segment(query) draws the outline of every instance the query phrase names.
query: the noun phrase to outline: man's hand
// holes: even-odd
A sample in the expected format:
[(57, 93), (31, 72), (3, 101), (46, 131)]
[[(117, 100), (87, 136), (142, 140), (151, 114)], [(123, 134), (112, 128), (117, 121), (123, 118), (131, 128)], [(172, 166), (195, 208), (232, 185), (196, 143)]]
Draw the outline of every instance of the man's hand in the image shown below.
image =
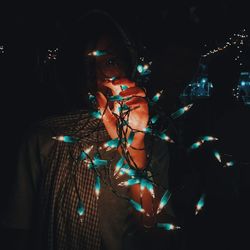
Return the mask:
[[(119, 79), (112, 82), (109, 81), (103, 84), (107, 87), (112, 91), (113, 96), (119, 95), (125, 99), (130, 97), (130, 99), (124, 102), (131, 110), (128, 117), (128, 123), (130, 128), (128, 128), (127, 137), (130, 133), (131, 129), (142, 131), (143, 129), (147, 127), (149, 114), (148, 109), (148, 104), (145, 98), (145, 92), (141, 88), (137, 87), (135, 83), (130, 81), (127, 79)], [(99, 106), (100, 111), (103, 113), (103, 122), (107, 131), (112, 139), (117, 138), (117, 117), (113, 114), (118, 112), (119, 103), (115, 102), (112, 108), (108, 105), (108, 101), (106, 97), (101, 92), (97, 92), (97, 99)], [(134, 139), (132, 143), (132, 148), (140, 149), (144, 148), (144, 133), (139, 132), (135, 134)], [(136, 156), (130, 148), (132, 155), (136, 158), (140, 157), (141, 153), (137, 150)], [(122, 90), (122, 86), (126, 86), (127, 88), (126, 90)], [(143, 168), (141, 161), (138, 167)]]
[[(111, 89), (113, 96), (120, 95), (123, 99), (131, 97), (130, 99), (124, 102), (131, 110), (129, 114), (128, 121), (129, 126), (128, 131), (126, 137), (130, 134), (131, 129), (141, 131), (147, 127), (149, 117), (148, 104), (145, 98), (145, 91), (138, 87), (137, 87), (135, 83), (130, 81), (126, 79), (120, 79), (113, 82), (108, 82), (104, 85), (110, 89)], [(103, 113), (103, 122), (107, 131), (112, 139), (117, 138), (117, 119), (115, 114), (118, 114), (118, 109), (119, 105), (116, 101), (112, 108), (108, 105), (107, 98), (101, 92), (97, 92), (97, 99), (99, 106), (100, 111)], [(151, 195), (147, 189), (143, 191), (140, 190), (140, 186), (141, 185), (137, 184), (130, 187), (131, 198), (139, 203), (142, 202), (143, 209), (146, 211), (141, 222), (141, 226), (143, 225), (152, 226), (154, 222), (153, 211), (153, 204)], [(132, 164), (135, 163), (137, 167), (141, 169), (145, 168), (146, 164), (146, 152), (144, 148), (144, 140), (145, 134), (141, 132), (136, 133), (133, 141), (131, 145), (128, 149), (129, 153), (133, 160)], [(126, 90), (122, 90), (122, 86), (126, 86), (128, 88)], [(142, 219), (141, 215), (137, 215), (137, 219)], [(141, 191), (142, 193), (142, 199), (140, 200)], [(148, 214), (149, 216), (145, 215)]]

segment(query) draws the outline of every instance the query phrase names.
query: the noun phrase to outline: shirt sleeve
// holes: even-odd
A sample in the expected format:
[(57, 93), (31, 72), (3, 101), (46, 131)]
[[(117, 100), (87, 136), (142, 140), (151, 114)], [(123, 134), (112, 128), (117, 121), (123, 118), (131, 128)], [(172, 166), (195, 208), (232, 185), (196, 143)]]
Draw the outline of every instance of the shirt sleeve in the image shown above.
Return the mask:
[(40, 178), (41, 174), (42, 165), (45, 159), (50, 147), (48, 144), (47, 136), (40, 132), (32, 131), (25, 138), (20, 146), (17, 158), (17, 164), (15, 170), (15, 177), (13, 175), (12, 188), (5, 207), (5, 211), (2, 216), (1, 221), (3, 227), (13, 228), (18, 229), (31, 229), (37, 198), (36, 197)]

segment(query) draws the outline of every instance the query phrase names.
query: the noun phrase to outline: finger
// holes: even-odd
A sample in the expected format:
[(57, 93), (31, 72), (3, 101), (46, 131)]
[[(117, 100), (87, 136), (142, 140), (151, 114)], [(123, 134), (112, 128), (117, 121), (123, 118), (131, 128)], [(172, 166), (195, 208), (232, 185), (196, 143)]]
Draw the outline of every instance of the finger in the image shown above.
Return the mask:
[(129, 88), (121, 92), (120, 93), (119, 95), (123, 97), (127, 97), (136, 96), (145, 97), (146, 95), (143, 89), (142, 89), (138, 87), (132, 87), (130, 88)]
[(111, 89), (113, 95), (119, 95), (122, 90), (122, 86), (125, 86), (129, 88), (131, 87), (135, 87), (135, 83), (125, 78), (120, 78), (122, 79), (118, 79), (113, 81), (106, 81), (102, 84), (105, 86), (110, 89)]
[(108, 88), (112, 91), (112, 95), (118, 95), (121, 91), (121, 87), (118, 85), (113, 85), (113, 82), (111, 81), (106, 81), (103, 83), (103, 87), (104, 86)]
[(136, 97), (134, 98), (133, 98), (125, 102), (127, 106), (131, 107), (133, 105), (141, 105), (139, 106), (144, 105), (148, 105), (148, 103), (145, 98), (141, 97)]
[(106, 128), (107, 127), (111, 129), (108, 129), (109, 134), (113, 139), (116, 135), (115, 136), (116, 126), (116, 119), (114, 115), (112, 113), (108, 105), (107, 104), (107, 100), (105, 96), (100, 92), (97, 92), (96, 97), (99, 106), (100, 112), (101, 110), (103, 122)]
[(118, 79), (112, 82), (114, 86), (119, 86), (123, 85), (129, 87), (127, 88), (134, 87), (136, 86), (135, 82), (133, 82), (129, 80), (126, 78), (121, 78), (119, 79)]

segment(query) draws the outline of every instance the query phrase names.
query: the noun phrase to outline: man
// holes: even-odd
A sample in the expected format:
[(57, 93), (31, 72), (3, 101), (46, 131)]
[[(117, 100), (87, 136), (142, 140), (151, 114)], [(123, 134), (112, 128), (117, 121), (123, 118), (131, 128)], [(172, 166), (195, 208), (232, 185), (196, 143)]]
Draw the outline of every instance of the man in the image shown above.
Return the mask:
[[(128, 138), (132, 129), (140, 131), (147, 127), (149, 116), (148, 104), (145, 98), (145, 91), (129, 79), (133, 74), (136, 61), (131, 52), (132, 46), (120, 31), (120, 27), (106, 14), (98, 11), (92, 13), (91, 19), (101, 27), (95, 26), (88, 18), (86, 22), (94, 31), (85, 32), (89, 41), (78, 51), (77, 56), (84, 62), (86, 75), (91, 75), (87, 82), (92, 90), (96, 89), (97, 108), (102, 114), (101, 120), (91, 118), (87, 112), (83, 110), (70, 113), (64, 116), (56, 116), (39, 123), (29, 134), (24, 141), (20, 151), (18, 163), (16, 180), (10, 200), (10, 204), (4, 222), (8, 227), (25, 230), (32, 240), (31, 249), (68, 249), (72, 250), (89, 249), (138, 249), (146, 247), (143, 242), (136, 238), (136, 232), (139, 228), (155, 226), (154, 209), (151, 194), (146, 188), (141, 194), (138, 183), (129, 189), (119, 186), (121, 180), (114, 177), (114, 167), (123, 154), (121, 147), (114, 151), (106, 151), (102, 145), (107, 141), (118, 137), (117, 124), (117, 102), (112, 103), (108, 102), (108, 97), (119, 95), (126, 99), (125, 104), (131, 110), (124, 139)], [(127, 149), (128, 153), (133, 160), (131, 166), (142, 170), (147, 166), (146, 138), (144, 133), (138, 132)], [(109, 163), (108, 168), (102, 167), (98, 173), (101, 178), (101, 188), (98, 200), (95, 194), (94, 188), (97, 173), (88, 167), (89, 162), (79, 159), (80, 153), (88, 148), (92, 148), (88, 156), (93, 159), (97, 151), (102, 159), (107, 159)], [(157, 173), (159, 181), (167, 187), (167, 176), (168, 159), (166, 143), (158, 141), (157, 145), (162, 149), (151, 162)], [(133, 213), (133, 208), (126, 197), (140, 203), (146, 212), (142, 215), (137, 212)], [(75, 143), (67, 143), (57, 140), (65, 135), (80, 139)], [(94, 51), (104, 51), (103, 55), (95, 57)]]

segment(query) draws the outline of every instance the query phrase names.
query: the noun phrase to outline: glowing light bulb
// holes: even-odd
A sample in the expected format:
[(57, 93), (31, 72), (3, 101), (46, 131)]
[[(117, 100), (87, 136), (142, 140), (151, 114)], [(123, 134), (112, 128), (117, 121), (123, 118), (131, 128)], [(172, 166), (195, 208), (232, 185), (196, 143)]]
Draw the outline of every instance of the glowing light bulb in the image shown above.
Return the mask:
[(151, 73), (151, 71), (149, 69), (149, 65), (147, 64), (141, 65), (143, 64), (139, 64), (137, 67), (137, 71), (142, 75), (147, 75)]
[(153, 102), (157, 102), (162, 94), (163, 92), (163, 90), (159, 91), (161, 92), (156, 93), (156, 94), (152, 99)]
[(203, 143), (203, 141), (198, 141), (194, 143), (190, 146), (190, 148), (191, 150), (199, 148)]
[(140, 204), (131, 199), (129, 200), (132, 205), (135, 209), (137, 211), (143, 213), (145, 213), (145, 211)]
[(153, 116), (150, 120), (150, 123), (153, 124), (155, 124), (157, 121), (159, 117), (159, 115), (157, 115)]
[(152, 183), (148, 181), (146, 181), (146, 187), (148, 191), (149, 191), (153, 198), (155, 198), (154, 188)]
[(169, 137), (169, 136), (162, 132), (158, 134), (158, 137), (162, 139), (163, 140), (173, 143), (175, 142)]
[(71, 136), (56, 136), (52, 137), (52, 139), (65, 142), (68, 143), (74, 143), (78, 141), (80, 139), (75, 138)]
[(103, 50), (95, 50), (87, 54), (90, 56), (94, 56), (97, 57), (102, 56), (107, 54), (107, 52)]
[(130, 179), (128, 181), (122, 182), (117, 185), (121, 186), (131, 186), (137, 184), (141, 183), (139, 182), (141, 181), (137, 178), (134, 178)]
[(88, 93), (88, 97), (89, 101), (93, 104), (96, 103), (96, 97), (90, 93)]
[(146, 186), (146, 182), (145, 179), (141, 179), (140, 184), (140, 188), (141, 194), (142, 196), (142, 190), (143, 192)]
[(98, 110), (96, 111), (90, 111), (90, 114), (93, 118), (100, 119), (102, 118), (102, 115), (100, 111)]
[(127, 140), (127, 147), (131, 147), (130, 146), (132, 143), (134, 139), (135, 133), (136, 132), (131, 131), (129, 136)]
[(95, 192), (97, 199), (99, 199), (101, 184), (100, 177), (98, 176), (96, 176), (95, 188)]
[[(121, 104), (118, 108), (118, 112), (121, 113), (125, 111), (131, 110), (130, 109), (127, 105), (123, 103), (124, 104)], [(127, 127), (128, 123), (128, 122), (124, 120), (124, 123), (126, 123), (124, 126), (126, 125)]]
[(157, 227), (162, 228), (168, 231), (172, 230), (176, 230), (181, 228), (178, 226), (172, 225), (174, 224), (166, 223), (157, 223)]
[(197, 204), (196, 205), (196, 209), (195, 214), (197, 215), (202, 208), (203, 208), (205, 201), (205, 194), (202, 194), (202, 195), (199, 200)]
[(186, 106), (182, 108), (181, 108), (172, 114), (171, 113), (171, 118), (174, 119), (178, 118), (179, 117), (189, 110), (193, 105), (194, 104), (190, 104)]
[(80, 158), (81, 160), (85, 160), (87, 156), (93, 148), (93, 145), (91, 146), (83, 151), (84, 152), (81, 152)]
[(113, 81), (117, 79), (117, 77), (113, 76), (114, 77), (108, 78), (109, 81)]
[(142, 130), (142, 131), (146, 133), (152, 133), (152, 129), (149, 127), (147, 127)]
[(218, 140), (218, 138), (210, 136), (205, 136), (201, 137), (201, 140), (204, 141), (213, 141)]
[(102, 166), (107, 165), (107, 160), (103, 160), (98, 158), (95, 158), (93, 162), (95, 166)]
[(80, 200), (78, 203), (77, 208), (77, 212), (79, 216), (82, 216), (85, 212), (84, 206), (82, 201)]
[(235, 162), (234, 164), (234, 161), (229, 161), (230, 162), (226, 162), (225, 166), (226, 164), (227, 167), (234, 166)]
[(214, 151), (214, 155), (219, 162), (221, 163), (221, 157), (218, 151)]
[(125, 90), (128, 89), (128, 86), (124, 85), (121, 85), (122, 92), (123, 91)]
[[(128, 167), (128, 165), (127, 164), (119, 170), (121, 171), (119, 172), (125, 173), (130, 176), (135, 176), (136, 175), (136, 171)], [(126, 165), (127, 167), (125, 167)]]
[(114, 176), (118, 173), (123, 165), (125, 160), (124, 157), (121, 157), (121, 158), (117, 163), (115, 167), (114, 174)]
[(157, 210), (157, 214), (159, 214), (163, 208), (164, 207), (166, 206), (172, 194), (167, 190), (162, 197), (160, 202), (159, 205), (158, 209)]
[(231, 167), (235, 165), (235, 162), (233, 161), (228, 161), (230, 162), (226, 162), (223, 166), (224, 167)]
[(109, 99), (109, 101), (122, 101), (123, 99), (123, 97), (119, 95), (113, 95), (115, 96), (110, 96)]
[(94, 157), (95, 158), (91, 161), (93, 162), (89, 162), (88, 167), (90, 169), (94, 168), (98, 168), (98, 167), (107, 165), (108, 161), (106, 160), (100, 159), (97, 153)]
[(115, 139), (109, 141), (105, 143), (104, 142), (104, 146), (103, 144), (104, 148), (113, 148), (111, 149), (116, 148), (118, 147), (120, 142), (119, 138), (115, 138)]

